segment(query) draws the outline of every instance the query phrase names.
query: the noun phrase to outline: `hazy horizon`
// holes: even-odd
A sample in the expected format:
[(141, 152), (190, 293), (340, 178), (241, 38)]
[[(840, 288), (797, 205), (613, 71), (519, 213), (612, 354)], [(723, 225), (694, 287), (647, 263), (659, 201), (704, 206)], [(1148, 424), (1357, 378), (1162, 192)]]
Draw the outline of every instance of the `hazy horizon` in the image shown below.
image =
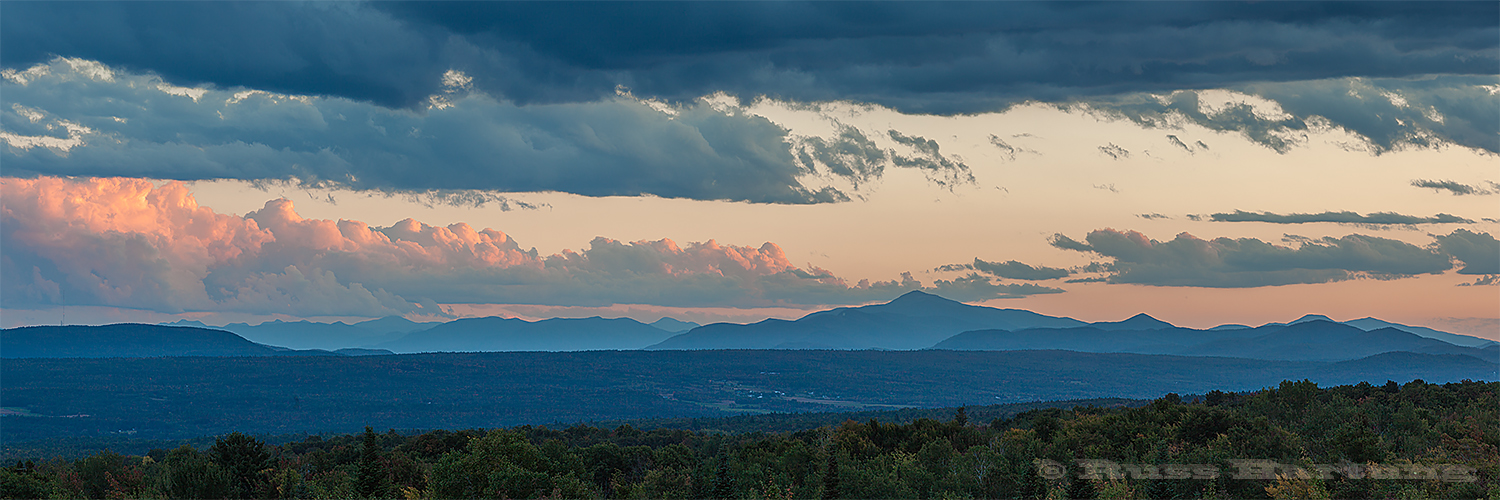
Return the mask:
[(353, 321), (395, 315), (421, 321), (480, 316), (672, 318), (702, 323), (796, 317), (831, 307), (879, 303), (916, 289), (968, 303), (1095, 321), (1118, 321), (1140, 312), (1186, 327), (1285, 322), (1313, 313), (1344, 321), (1365, 317), (1500, 340), (1499, 166), (1500, 6), (1478, 3), (1428, 4), (643, 4), (612, 10), (606, 5), (472, 4), (464, 14), (437, 4), (113, 4), (97, 11), (68, 3), (5, 4), (0, 26), (0, 143), (0, 326), (192, 319), (211, 324), (281, 320)]

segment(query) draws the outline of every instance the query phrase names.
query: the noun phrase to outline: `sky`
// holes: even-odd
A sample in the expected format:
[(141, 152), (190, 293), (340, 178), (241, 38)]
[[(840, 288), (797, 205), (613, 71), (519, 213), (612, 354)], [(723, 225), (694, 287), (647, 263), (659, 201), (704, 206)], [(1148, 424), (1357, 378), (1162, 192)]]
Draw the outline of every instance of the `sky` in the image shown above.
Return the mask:
[(548, 2), (6, 2), (0, 6), (0, 318), (2, 326), (194, 319), (210, 324), (283, 320), (352, 321), (398, 314), (418, 320), (491, 315), (527, 318), (594, 316), (744, 322), (885, 301), (915, 289), (970, 303), (1101, 322), (1144, 312), (1182, 326), (1253, 325), (1319, 313), (1343, 320), (1369, 317), (1500, 339), (1500, 10), (1495, 2), (1068, 2), (1058, 3)]

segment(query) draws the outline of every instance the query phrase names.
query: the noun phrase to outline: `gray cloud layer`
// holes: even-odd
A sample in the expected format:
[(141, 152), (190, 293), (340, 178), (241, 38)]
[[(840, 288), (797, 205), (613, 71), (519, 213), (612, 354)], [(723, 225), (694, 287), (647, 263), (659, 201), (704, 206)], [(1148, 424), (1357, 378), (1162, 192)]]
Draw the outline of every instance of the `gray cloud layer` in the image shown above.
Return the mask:
[(848, 195), (833, 188), (809, 189), (799, 181), (803, 176), (826, 175), (850, 179), (855, 186), (880, 176), (885, 167), (918, 169), (944, 184), (972, 181), (967, 166), (941, 155), (934, 142), (918, 137), (892, 137), (911, 154), (881, 148), (852, 128), (830, 142), (803, 141), (796, 157), (788, 131), (763, 118), (701, 101), (660, 110), (625, 95), (586, 103), (521, 106), (467, 90), (463, 75), (451, 75), (449, 88), (430, 99), (431, 108), (416, 113), (337, 98), (312, 98), (243, 90), (197, 90), (172, 87), (156, 77), (116, 71), (89, 61), (60, 59), (26, 72), (10, 72), (3, 83), (5, 108), (0, 110), (0, 141), (5, 143), (5, 176), (57, 175), (122, 176), (185, 180), (213, 179), (296, 180), (304, 183), (386, 191), (485, 190), (508, 192), (559, 191), (592, 196), (637, 195), (776, 203), (815, 203), (848, 200)]
[(1379, 212), (1363, 215), (1353, 212), (1325, 212), (1318, 214), (1302, 214), (1296, 213), (1283, 215), (1267, 212), (1257, 213), (1236, 210), (1232, 213), (1217, 213), (1210, 216), (1211, 220), (1217, 222), (1261, 222), (1281, 224), (1296, 224), (1326, 222), (1346, 224), (1375, 225), (1404, 225), (1450, 223), (1473, 223), (1473, 220), (1442, 213), (1428, 217), (1411, 216), (1390, 212)]
[(1493, 182), (1489, 182), (1489, 189), (1482, 186), (1464, 184), (1449, 180), (1426, 180), (1418, 179), (1411, 182), (1412, 186), (1432, 189), (1436, 191), (1447, 191), (1453, 195), (1491, 195), (1500, 190), (1500, 185)]
[(951, 113), (986, 111), (1027, 99), (1054, 101), (1079, 96), (1347, 77), (1404, 77), (1429, 74), (1496, 74), (1499, 9), (1491, 2), (1394, 2), (952, 3), (906, 2), (857, 3), (415, 2), (336, 3), (8, 2), (0, 26), (0, 63), (23, 67), (58, 55), (93, 59), (122, 67), (154, 71), (172, 81), (258, 88), (287, 93), (336, 95), (398, 107), (416, 106), (437, 90), (436, 77), (453, 67), (480, 78), (485, 91), (520, 103), (593, 102), (623, 84), (644, 95), (683, 101), (717, 91), (809, 101), (844, 99), (877, 103), (908, 111)]
[(1016, 261), (998, 262), (989, 262), (976, 258), (971, 268), (1001, 278), (1027, 280), (1046, 280), (1066, 277), (1072, 273), (1065, 269), (1040, 266), (1033, 266)]
[(1152, 240), (1137, 231), (1094, 230), (1081, 242), (1060, 234), (1052, 237), (1052, 244), (1058, 248), (1092, 253), (1113, 259), (1107, 279), (1109, 283), (1129, 283), (1159, 286), (1189, 286), (1223, 288), (1236, 288), (1339, 281), (1364, 276), (1384, 279), (1421, 274), (1436, 274), (1452, 269), (1454, 260), (1466, 263), (1467, 274), (1484, 274), (1500, 263), (1500, 245), (1487, 233), (1476, 234), (1460, 229), (1447, 236), (1438, 236), (1439, 246), (1424, 248), (1396, 240), (1356, 234), (1340, 238), (1300, 239), (1297, 247), (1280, 246), (1252, 238), (1202, 240), (1184, 232), (1166, 242)]

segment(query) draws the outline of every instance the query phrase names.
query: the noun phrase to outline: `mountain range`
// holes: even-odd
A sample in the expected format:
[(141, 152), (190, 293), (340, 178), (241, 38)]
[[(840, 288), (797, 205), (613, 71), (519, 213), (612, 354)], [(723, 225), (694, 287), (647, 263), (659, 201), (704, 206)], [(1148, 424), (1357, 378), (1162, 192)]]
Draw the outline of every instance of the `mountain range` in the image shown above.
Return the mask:
[[(904, 350), (927, 349), (972, 350), (1020, 350), (1059, 349), (1086, 352), (1220, 356), (1275, 360), (1337, 361), (1355, 359), (1386, 352), (1465, 355), (1489, 361), (1500, 359), (1500, 344), (1485, 339), (1366, 318), (1340, 323), (1320, 315), (1308, 315), (1288, 323), (1272, 323), (1256, 327), (1230, 324), (1203, 330), (1178, 327), (1142, 313), (1121, 321), (1088, 323), (1071, 318), (1048, 316), (1025, 310), (973, 306), (915, 290), (887, 303), (814, 312), (796, 320), (771, 319), (751, 324), (716, 323), (703, 326), (666, 317), (649, 324), (626, 318), (557, 318), (535, 321), (495, 317), (421, 323), (394, 316), (351, 324), (273, 321), (255, 325), (236, 323), (217, 328), (193, 321), (180, 321), (163, 327), (188, 327), (202, 335), (202, 345), (191, 345), (182, 331), (147, 332), (149, 325), (97, 327), (35, 327), (7, 330), (0, 354), (7, 357), (238, 355), (285, 355), (300, 352), (351, 355), (430, 352), (771, 349)], [(134, 336), (111, 348), (107, 333)], [(238, 343), (221, 334), (238, 334)], [(50, 342), (55, 348), (37, 350)]]
[(1198, 330), (1173, 327), (1136, 330), (1106, 330), (1093, 326), (1061, 329), (991, 330), (967, 331), (936, 344), (934, 349), (971, 350), (998, 350), (1063, 349), (1084, 352), (1153, 354), (1168, 354), (1192, 356), (1212, 356), (1291, 361), (1338, 361), (1358, 359), (1385, 352), (1404, 352), (1466, 355), (1486, 360), (1500, 360), (1500, 346), (1492, 344), (1485, 348), (1460, 346), (1391, 328), (1364, 331), (1356, 327), (1329, 321), (1310, 321), (1287, 325), (1269, 325), (1256, 328), (1216, 330)]
[(398, 339), (375, 346), (400, 353), (433, 352), (540, 351), (631, 350), (660, 342), (672, 336), (672, 332), (628, 318), (606, 319), (600, 317), (582, 318), (556, 318), (532, 322), (514, 318), (485, 317), (460, 319), (408, 334)]
[(186, 326), (224, 330), (237, 334), (253, 342), (296, 349), (313, 349), (334, 350), (342, 348), (365, 347), (402, 338), (410, 333), (424, 330), (442, 324), (438, 322), (417, 323), (398, 316), (391, 316), (352, 324), (340, 322), (324, 323), (305, 321), (287, 322), (275, 320), (253, 325), (245, 323), (233, 323), (220, 327), (213, 327), (197, 321), (183, 320), (165, 324), (169, 326)]
[(646, 349), (880, 349), (903, 350), (928, 348), (949, 337), (968, 330), (985, 329), (1061, 328), (1085, 325), (1076, 319), (1047, 316), (1020, 309), (999, 309), (965, 304), (915, 290), (885, 304), (839, 308), (813, 313), (793, 321), (772, 319), (750, 324), (717, 323), (696, 328), (651, 346)]

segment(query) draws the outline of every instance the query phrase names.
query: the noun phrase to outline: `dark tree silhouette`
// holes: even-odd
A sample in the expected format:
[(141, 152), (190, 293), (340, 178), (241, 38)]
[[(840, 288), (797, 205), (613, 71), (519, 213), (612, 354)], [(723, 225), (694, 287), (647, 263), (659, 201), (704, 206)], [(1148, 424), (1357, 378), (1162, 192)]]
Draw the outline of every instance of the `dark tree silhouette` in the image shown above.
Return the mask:
[(839, 498), (839, 480), (837, 456), (836, 449), (831, 447), (828, 453), (825, 473), (822, 479), (823, 484), (822, 499), (834, 499)]
[(361, 452), (356, 479), (356, 492), (360, 498), (372, 499), (385, 498), (389, 496), (390, 485), (389, 474), (381, 462), (381, 449), (376, 436), (371, 427), (367, 426), (363, 435)]
[(235, 498), (252, 498), (257, 496), (264, 482), (259, 473), (271, 466), (271, 456), (265, 449), (264, 443), (247, 435), (235, 432), (217, 440), (210, 450), (211, 460), (230, 476), (230, 497)]
[(718, 470), (715, 477), (714, 488), (711, 498), (720, 499), (728, 499), (733, 498), (733, 491), (732, 478), (730, 473), (729, 458), (726, 453), (720, 457)]

